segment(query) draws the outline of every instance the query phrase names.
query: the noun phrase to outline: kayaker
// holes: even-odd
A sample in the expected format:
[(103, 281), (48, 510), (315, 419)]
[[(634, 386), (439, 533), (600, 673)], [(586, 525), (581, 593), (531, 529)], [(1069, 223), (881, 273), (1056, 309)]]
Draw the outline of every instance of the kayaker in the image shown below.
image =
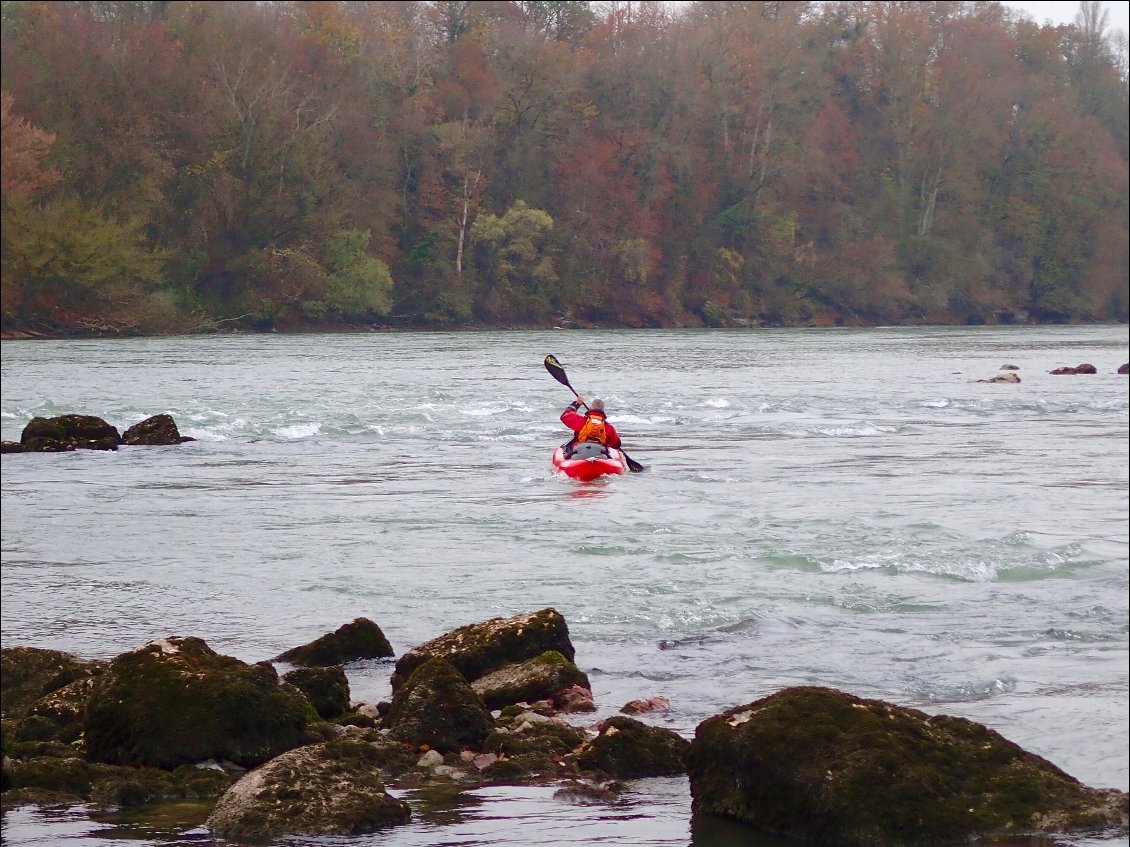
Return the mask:
[(574, 439), (566, 446), (566, 455), (570, 454), (578, 443), (598, 443), (605, 448), (620, 449), (621, 439), (613, 425), (607, 422), (603, 399), (594, 399), (589, 405), (586, 414), (582, 415), (578, 410), (585, 403), (584, 398), (578, 395), (576, 400), (565, 409), (560, 418), (563, 424), (575, 433)]

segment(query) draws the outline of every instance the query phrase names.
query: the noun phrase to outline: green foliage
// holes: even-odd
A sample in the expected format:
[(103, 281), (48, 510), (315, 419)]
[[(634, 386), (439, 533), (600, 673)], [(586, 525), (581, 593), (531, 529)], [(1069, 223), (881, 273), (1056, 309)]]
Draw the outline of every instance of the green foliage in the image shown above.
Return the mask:
[(365, 320), (385, 315), (390, 310), (393, 281), (387, 265), (379, 259), (369, 256), (366, 251), (371, 237), (371, 233), (346, 229), (329, 238), (324, 249), (327, 274), (325, 296), (324, 300), (328, 309), (346, 321)]
[[(4, 309), (5, 315), (47, 311), (97, 316), (112, 326), (148, 330), (147, 310), (163, 311), (160, 299), (149, 299), (163, 282), (164, 255), (147, 247), (139, 221), (117, 222), (71, 198), (39, 207), (20, 203), (5, 205), (3, 212), (3, 251)], [(162, 318), (155, 322), (163, 327), (167, 322)]]
[(484, 272), (486, 292), (484, 303), (488, 316), (496, 318), (511, 314), (524, 320), (543, 321), (549, 317), (553, 302), (551, 287), (558, 277), (550, 250), (549, 238), (554, 224), (552, 217), (545, 211), (531, 208), (520, 199), (501, 216), (486, 213), (479, 216), (471, 228), (472, 241), (479, 247), (480, 266)]

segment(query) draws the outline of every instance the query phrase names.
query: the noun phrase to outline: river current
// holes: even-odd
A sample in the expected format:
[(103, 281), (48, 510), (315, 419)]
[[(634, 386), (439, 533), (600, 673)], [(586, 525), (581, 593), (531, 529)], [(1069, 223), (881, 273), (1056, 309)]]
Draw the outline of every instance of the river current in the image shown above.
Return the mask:
[[(215, 650), (253, 663), (364, 616), (376, 621), (399, 653), (461, 625), (552, 606), (563, 614), (599, 710), (583, 720), (590, 726), (634, 698), (666, 696), (672, 708), (644, 719), (691, 737), (702, 719), (790, 686), (814, 684), (983, 723), (1091, 786), (1130, 789), (1128, 541), (1128, 378), (1116, 374), (1130, 347), (1126, 326), (699, 331), (567, 331), (273, 335), (2, 343), (2, 438), (16, 441), (29, 418), (74, 412), (101, 416), (120, 430), (164, 411), (195, 441), (173, 447), (2, 456), (2, 645), (59, 649), (102, 660), (166, 635), (199, 635)], [(618, 803), (579, 806), (554, 799), (551, 788), (475, 787), (439, 799), (412, 795), (414, 822), (375, 836), (286, 842), (322, 845), (615, 845), (670, 847), (764, 844), (719, 821), (692, 820), (686, 779), (633, 781)], [(629, 452), (647, 471), (584, 485), (553, 474), (549, 454), (568, 434), (557, 418), (573, 395), (542, 368), (552, 352), (583, 396), (603, 398)], [(23, 808), (5, 814), (0, 829), (5, 845), (202, 844), (206, 830), (87, 815), (87, 810)], [(390, 662), (361, 662), (346, 668), (355, 701), (387, 698)], [(1019, 384), (985, 382), (1005, 364), (1018, 366)], [(1058, 376), (1050, 369), (1092, 362), (1098, 375)]]

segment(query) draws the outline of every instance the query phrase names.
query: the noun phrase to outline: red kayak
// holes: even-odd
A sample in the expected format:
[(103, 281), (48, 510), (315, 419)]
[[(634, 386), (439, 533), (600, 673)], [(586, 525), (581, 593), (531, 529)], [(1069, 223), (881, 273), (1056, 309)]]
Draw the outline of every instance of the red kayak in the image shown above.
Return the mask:
[(552, 462), (556, 470), (571, 478), (583, 481), (589, 481), (605, 475), (622, 475), (627, 468), (627, 463), (621, 451), (613, 449), (606, 450), (599, 445), (577, 444), (576, 452), (566, 457), (565, 444), (557, 448), (552, 457)]

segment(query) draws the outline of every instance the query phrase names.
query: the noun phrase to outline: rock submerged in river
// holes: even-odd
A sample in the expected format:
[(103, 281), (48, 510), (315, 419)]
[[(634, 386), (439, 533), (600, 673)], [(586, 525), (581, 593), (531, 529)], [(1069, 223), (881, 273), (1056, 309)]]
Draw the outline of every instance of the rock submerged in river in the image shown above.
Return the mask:
[(814, 844), (836, 843), (848, 847), (964, 842), (975, 837), (994, 837), (1077, 831), (1127, 825), (1130, 808), (1126, 792), (1088, 788), (1047, 761), (1024, 750), (983, 726), (961, 718), (938, 716), (821, 687), (796, 687), (724, 712), (699, 724), (686, 757), (694, 812), (736, 818), (767, 834)]
[(358, 835), (410, 821), (411, 812), (408, 804), (389, 795), (380, 776), (379, 749), (366, 742), (345, 739), (307, 746), (286, 752), (244, 776), (221, 797), (205, 824), (214, 835), (234, 840), (262, 842), (289, 835)]
[(120, 445), (171, 445), (196, 440), (190, 437), (181, 436), (174, 420), (170, 415), (163, 413), (151, 417), (127, 429), (124, 435), (102, 418), (90, 415), (68, 414), (49, 418), (35, 417), (23, 429), (19, 443), (4, 441), (2, 453), (27, 452), (69, 452), (81, 449), (116, 451)]
[(79, 414), (68, 414), (50, 418), (34, 417), (23, 429), (20, 442), (25, 452), (69, 452), (77, 449), (116, 450), (122, 441), (118, 430), (99, 417)]
[(1074, 367), (1065, 366), (1053, 369), (1049, 373), (1053, 375), (1086, 375), (1097, 374), (1097, 369), (1093, 364), (1083, 363)]
[(277, 656), (275, 660), (301, 666), (325, 666), (342, 665), (354, 660), (374, 658), (389, 658), (395, 655), (391, 645), (378, 625), (367, 618), (359, 617), (310, 643), (290, 649)]
[(122, 434), (121, 443), (125, 445), (138, 446), (160, 446), (173, 445), (195, 440), (190, 437), (182, 436), (173, 418), (165, 412), (146, 419), (141, 422), (130, 427)]

